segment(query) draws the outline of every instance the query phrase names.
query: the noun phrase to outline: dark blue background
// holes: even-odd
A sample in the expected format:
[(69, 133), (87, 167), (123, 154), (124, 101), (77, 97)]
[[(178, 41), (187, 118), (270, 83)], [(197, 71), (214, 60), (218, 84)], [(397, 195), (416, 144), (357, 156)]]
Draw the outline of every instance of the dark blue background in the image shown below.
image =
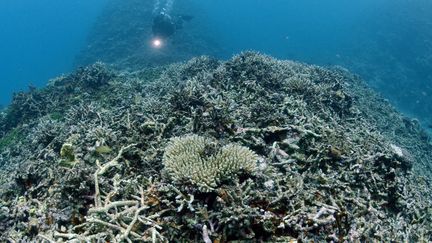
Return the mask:
[(85, 43), (87, 33), (101, 10), (105, 0), (6, 0), (0, 0), (0, 104), (7, 104), (10, 100), (13, 91), (26, 90), (29, 84), (39, 86), (44, 85), (47, 80), (65, 72), (71, 72), (73, 59)]

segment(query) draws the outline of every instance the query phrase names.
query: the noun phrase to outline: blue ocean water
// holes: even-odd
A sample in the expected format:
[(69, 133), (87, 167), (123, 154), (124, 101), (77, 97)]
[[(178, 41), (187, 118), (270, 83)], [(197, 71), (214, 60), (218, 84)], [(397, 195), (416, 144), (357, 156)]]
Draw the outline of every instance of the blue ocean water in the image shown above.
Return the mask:
[[(326, 1), (310, 0), (295, 1), (291, 0), (187, 0), (194, 7), (187, 14), (199, 16), (191, 21), (188, 25), (207, 25), (206, 35), (210, 35), (224, 49), (220, 56), (226, 58), (245, 50), (256, 50), (279, 58), (296, 60), (319, 65), (339, 65), (359, 74), (373, 87), (389, 99), (404, 112), (420, 118), (425, 121), (432, 120), (432, 116), (429, 108), (432, 104), (432, 0), (366, 0), (358, 1), (330, 0)], [(7, 104), (10, 100), (12, 92), (24, 89), (30, 84), (41, 86), (50, 78), (72, 70), (74, 56), (78, 54), (85, 43), (89, 31), (106, 4), (113, 0), (91, 0), (62, 1), (46, 0), (37, 1), (23, 0), (3, 0), (0, 4), (0, 64), (2, 71), (0, 82), (0, 104)], [(183, 0), (167, 0), (172, 3), (172, 12), (176, 13), (176, 5)], [(143, 0), (152, 9), (156, 1)], [(180, 31), (189, 31), (186, 26)], [(150, 26), (143, 26), (139, 28), (150, 28)]]
[(1, 0), (0, 5), (0, 105), (9, 104), (13, 91), (26, 90), (29, 85), (42, 86), (50, 79), (63, 73), (72, 71), (72, 65), (74, 57), (85, 44), (87, 34), (107, 0), (76, 0), (72, 1), (40, 0), (36, 1), (28, 0)]
[(383, 5), (383, 1), (319, 1), (308, 0), (304, 1), (278, 0), (269, 1), (261, 0), (241, 0), (235, 1), (223, 0), (221, 1), (202, 1), (202, 8), (206, 13), (213, 28), (224, 44), (230, 46), (233, 53), (248, 49), (259, 50), (274, 56), (281, 58), (299, 59), (316, 63), (325, 63), (330, 61), (353, 41), (355, 29), (365, 18), (365, 13), (370, 16), (374, 13), (374, 9)]

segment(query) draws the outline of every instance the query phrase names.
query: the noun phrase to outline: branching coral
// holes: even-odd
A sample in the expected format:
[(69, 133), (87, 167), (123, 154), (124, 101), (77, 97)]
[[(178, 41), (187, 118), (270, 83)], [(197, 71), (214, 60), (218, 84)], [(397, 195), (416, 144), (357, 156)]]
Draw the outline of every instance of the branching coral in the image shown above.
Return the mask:
[[(353, 77), (323, 68), (286, 61), (280, 61), (254, 53), (244, 53), (226, 62), (217, 63), (205, 58), (198, 58), (184, 64), (132, 73), (123, 72), (112, 79), (105, 79), (103, 69), (91, 68), (71, 74), (32, 94), (41, 97), (43, 111), (28, 119), (20, 119), (18, 125), (6, 131), (0, 123), (4, 149), (0, 153), (0, 241), (97, 242), (198, 242), (260, 241), (265, 242), (288, 241), (396, 241), (432, 241), (430, 169), (432, 154), (416, 123), (404, 119)], [(58, 166), (62, 160), (73, 162), (73, 166)], [(180, 136), (191, 133), (207, 135)], [(254, 174), (251, 179), (242, 171)], [(231, 144), (227, 141), (235, 141), (243, 146)]]
[(175, 182), (182, 182), (187, 181), (197, 186), (204, 191), (211, 191), (221, 184), (221, 180), (228, 179), (242, 170), (249, 173), (253, 173), (256, 169), (256, 162), (258, 158), (254, 152), (247, 148), (239, 145), (229, 144), (219, 149), (216, 143), (209, 139), (195, 135), (173, 138), (165, 151), (163, 162), (167, 170)]

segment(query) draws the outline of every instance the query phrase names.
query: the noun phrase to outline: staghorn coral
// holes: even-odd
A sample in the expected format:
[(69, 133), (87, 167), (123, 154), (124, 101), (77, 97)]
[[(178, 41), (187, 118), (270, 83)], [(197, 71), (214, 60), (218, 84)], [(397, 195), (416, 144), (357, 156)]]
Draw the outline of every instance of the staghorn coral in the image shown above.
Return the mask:
[[(297, 240), (303, 242), (354, 242), (361, 241), (428, 242), (432, 240), (432, 206), (431, 175), (432, 147), (423, 139), (422, 130), (414, 121), (407, 121), (400, 114), (364, 85), (363, 81), (348, 73), (289, 61), (281, 61), (255, 53), (243, 53), (230, 60), (216, 63), (203, 58), (155, 69), (144, 69), (137, 72), (114, 72), (115, 77), (96, 90), (82, 83), (98, 73), (75, 72), (38, 91), (42, 98), (45, 112), (17, 124), (3, 137), (19, 130), (19, 138), (10, 140), (0, 153), (0, 241), (92, 242), (96, 241), (125, 242), (200, 242), (231, 242), (236, 241), (269, 242)], [(237, 171), (219, 176), (214, 189), (197, 190), (185, 171), (175, 181), (160, 172), (164, 169), (164, 152), (173, 142), (170, 138), (185, 139), (184, 134), (207, 134), (202, 139), (205, 150), (199, 156), (204, 161), (223, 153), (224, 144), (237, 143), (249, 148), (260, 155), (260, 163), (252, 178), (246, 178)], [(63, 143), (72, 143), (77, 163), (72, 166), (59, 166)], [(112, 153), (98, 153), (104, 145), (112, 149)], [(301, 80), (296, 87), (292, 80)], [(231, 159), (233, 154), (225, 153)]]
[(211, 191), (220, 185), (222, 180), (229, 178), (243, 170), (249, 173), (253, 173), (256, 169), (256, 162), (258, 158), (254, 152), (247, 148), (239, 145), (229, 144), (219, 149), (215, 143), (211, 140), (197, 135), (189, 135), (189, 136), (173, 138), (165, 151), (163, 162), (167, 170), (175, 182), (180, 182), (187, 181), (197, 186), (204, 191)]

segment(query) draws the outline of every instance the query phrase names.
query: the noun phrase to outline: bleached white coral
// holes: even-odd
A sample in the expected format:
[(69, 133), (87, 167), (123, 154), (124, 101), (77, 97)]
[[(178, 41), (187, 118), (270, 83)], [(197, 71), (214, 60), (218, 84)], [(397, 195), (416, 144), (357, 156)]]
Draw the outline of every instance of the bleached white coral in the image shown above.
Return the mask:
[(222, 180), (230, 178), (242, 170), (249, 173), (253, 173), (257, 168), (256, 164), (258, 157), (254, 152), (247, 148), (236, 144), (229, 144), (219, 149), (218, 144), (210, 139), (195, 135), (173, 138), (165, 151), (163, 162), (166, 169), (174, 181), (179, 183), (187, 181), (197, 186), (201, 191), (210, 191), (219, 186)]
[(404, 154), (402, 150), (399, 146), (392, 144), (390, 146), (395, 154), (399, 157), (404, 157)]

